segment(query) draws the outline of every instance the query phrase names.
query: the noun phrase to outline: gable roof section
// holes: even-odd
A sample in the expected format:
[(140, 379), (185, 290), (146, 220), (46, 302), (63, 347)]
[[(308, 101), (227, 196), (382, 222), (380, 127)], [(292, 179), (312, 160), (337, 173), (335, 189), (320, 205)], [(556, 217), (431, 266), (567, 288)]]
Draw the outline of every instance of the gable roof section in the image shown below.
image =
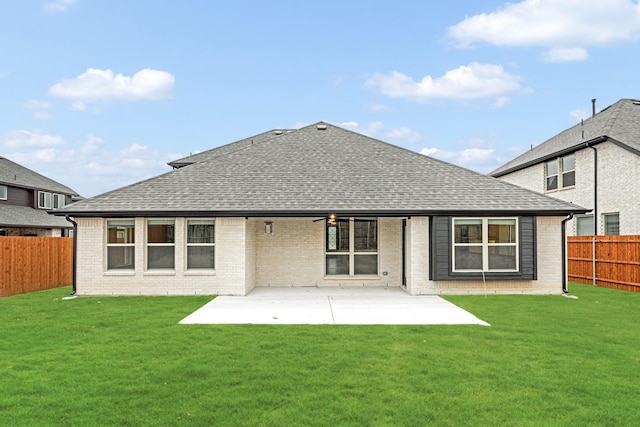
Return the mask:
[(640, 156), (640, 101), (632, 99), (622, 99), (593, 116), (570, 128), (563, 131), (546, 141), (505, 164), (490, 173), (490, 176), (499, 177), (507, 174), (548, 160), (553, 158), (574, 152), (589, 145), (600, 143), (608, 140), (619, 145)]
[(228, 154), (240, 149), (242, 149), (250, 145), (260, 143), (294, 131), (290, 129), (275, 129), (231, 143), (202, 152), (198, 153), (176, 160), (169, 162), (168, 165), (173, 167), (178, 168), (201, 162), (205, 160)]
[(464, 213), (468, 214), (489, 212), (507, 214), (531, 213), (557, 215), (588, 211), (581, 207), (527, 190), (520, 187), (347, 130), (321, 122), (292, 132), (216, 156), (138, 183), (69, 205), (52, 213), (56, 215), (99, 216), (322, 216), (327, 214), (392, 216)]
[(4, 185), (31, 189), (48, 191), (73, 196), (79, 196), (76, 192), (70, 188), (42, 175), (0, 156), (0, 185)]

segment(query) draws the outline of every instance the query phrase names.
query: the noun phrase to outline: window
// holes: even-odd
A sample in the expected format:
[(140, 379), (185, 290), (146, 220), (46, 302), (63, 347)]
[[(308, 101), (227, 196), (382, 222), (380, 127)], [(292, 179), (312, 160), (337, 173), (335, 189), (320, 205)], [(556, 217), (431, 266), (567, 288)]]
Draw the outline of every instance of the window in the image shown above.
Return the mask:
[(0, 185), (0, 200), (7, 200), (7, 186), (3, 185)]
[(517, 220), (513, 218), (484, 218), (462, 219), (453, 219), (453, 271), (518, 271), (518, 241)]
[(175, 224), (174, 220), (147, 220), (147, 269), (173, 269), (175, 266)]
[(546, 163), (545, 165), (546, 187), (546, 191), (554, 191), (560, 188), (566, 188), (575, 186), (575, 154), (571, 154), (561, 158), (555, 159)]
[(603, 214), (604, 224), (604, 235), (619, 235), (619, 213), (613, 213), (609, 214)]
[(52, 194), (49, 192), (38, 191), (38, 208), (45, 209), (51, 209), (52, 205)]
[(187, 269), (214, 269), (215, 251), (215, 224), (214, 220), (205, 219), (201, 220), (187, 220)]
[(325, 251), (326, 261), (326, 275), (330, 276), (335, 275), (378, 275), (378, 218), (339, 218), (333, 223), (327, 222)]
[(590, 236), (595, 234), (594, 221), (593, 215), (585, 215), (581, 216), (576, 216), (576, 236)]
[(134, 220), (107, 220), (107, 270), (133, 270), (135, 266), (135, 227)]
[(562, 158), (561, 160), (562, 176), (561, 185), (563, 188), (575, 186), (575, 155), (571, 154)]
[(53, 207), (56, 208), (60, 208), (64, 207), (66, 203), (65, 198), (65, 196), (61, 194), (53, 194)]
[(546, 190), (548, 191), (557, 190), (558, 186), (558, 165), (557, 160), (555, 160), (546, 163)]

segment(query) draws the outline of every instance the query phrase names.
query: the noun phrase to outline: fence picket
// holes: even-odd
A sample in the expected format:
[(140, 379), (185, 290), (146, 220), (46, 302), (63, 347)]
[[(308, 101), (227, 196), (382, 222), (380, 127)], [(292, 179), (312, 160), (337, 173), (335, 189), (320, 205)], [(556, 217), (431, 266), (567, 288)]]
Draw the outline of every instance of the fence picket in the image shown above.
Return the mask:
[(0, 297), (64, 286), (71, 284), (73, 275), (73, 239), (58, 237), (24, 237), (0, 236)]
[(590, 284), (594, 283), (593, 262), (593, 239), (596, 238), (595, 245), (595, 285), (635, 292), (640, 292), (640, 235), (628, 236), (571, 236), (567, 237), (568, 279), (576, 282)]

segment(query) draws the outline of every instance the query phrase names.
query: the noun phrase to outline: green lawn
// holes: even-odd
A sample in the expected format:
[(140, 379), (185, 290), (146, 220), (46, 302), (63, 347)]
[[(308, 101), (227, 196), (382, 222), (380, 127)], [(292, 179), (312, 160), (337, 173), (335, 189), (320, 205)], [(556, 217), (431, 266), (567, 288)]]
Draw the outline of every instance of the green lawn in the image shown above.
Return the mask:
[(279, 426), (303, 425), (352, 426), (426, 425), (447, 426), (611, 426), (638, 425), (640, 418), (640, 295), (572, 283), (569, 290), (580, 298), (576, 300), (555, 296), (459, 296), (446, 298), (473, 313), (493, 326), (362, 326), (178, 325), (178, 321), (211, 299), (207, 297), (87, 297), (63, 301), (70, 291), (69, 287), (0, 299), (0, 426), (184, 425)]

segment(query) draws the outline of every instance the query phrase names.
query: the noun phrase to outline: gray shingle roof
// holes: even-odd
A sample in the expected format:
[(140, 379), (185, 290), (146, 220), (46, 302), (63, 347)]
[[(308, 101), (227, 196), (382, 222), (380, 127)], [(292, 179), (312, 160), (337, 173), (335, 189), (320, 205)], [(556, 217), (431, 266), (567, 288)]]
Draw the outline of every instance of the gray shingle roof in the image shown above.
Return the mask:
[(64, 218), (48, 215), (46, 210), (32, 208), (24, 206), (9, 205), (4, 203), (0, 205), (0, 227), (24, 227), (47, 228), (64, 228), (69, 229), (74, 226)]
[(57, 215), (70, 214), (77, 216), (176, 215), (252, 216), (281, 215), (321, 215), (327, 213), (350, 214), (364, 213), (382, 215), (445, 213), (500, 213), (544, 213), (555, 215), (587, 211), (581, 207), (555, 199), (347, 130), (322, 122), (257, 143), (244, 145), (160, 176), (69, 205), (57, 211)]
[(242, 149), (249, 145), (256, 144), (279, 136), (294, 131), (290, 129), (275, 129), (231, 143), (202, 152), (185, 157), (168, 163), (172, 167), (177, 168), (204, 161), (204, 160), (227, 154), (237, 150)]
[(636, 154), (640, 154), (640, 101), (632, 99), (622, 99), (593, 116), (558, 134), (493, 171), (488, 175), (496, 177), (545, 161), (551, 158), (584, 148), (586, 144), (598, 143), (608, 139), (618, 143)]
[(76, 192), (70, 188), (42, 175), (0, 156), (0, 184), (10, 186), (41, 190), (53, 192), (67, 195), (78, 196)]

